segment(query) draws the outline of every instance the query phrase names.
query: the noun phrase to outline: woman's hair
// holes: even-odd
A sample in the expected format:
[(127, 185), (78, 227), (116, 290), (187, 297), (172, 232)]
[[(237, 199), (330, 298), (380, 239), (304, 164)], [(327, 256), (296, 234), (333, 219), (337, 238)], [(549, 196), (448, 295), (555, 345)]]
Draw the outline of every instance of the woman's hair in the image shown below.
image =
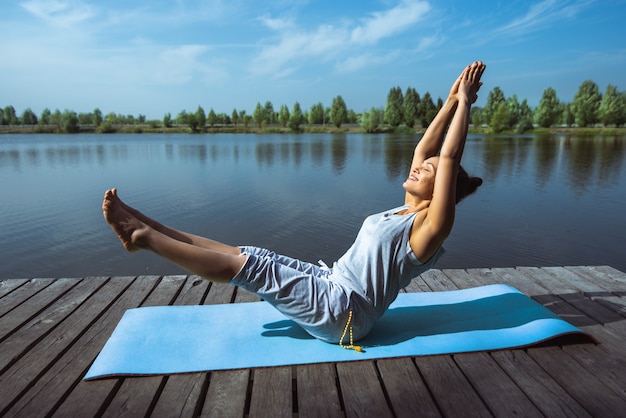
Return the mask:
[(457, 204), (466, 197), (475, 192), (479, 186), (483, 183), (482, 179), (478, 177), (470, 177), (466, 171), (462, 166), (459, 166), (459, 170), (457, 175), (456, 188), (456, 202)]

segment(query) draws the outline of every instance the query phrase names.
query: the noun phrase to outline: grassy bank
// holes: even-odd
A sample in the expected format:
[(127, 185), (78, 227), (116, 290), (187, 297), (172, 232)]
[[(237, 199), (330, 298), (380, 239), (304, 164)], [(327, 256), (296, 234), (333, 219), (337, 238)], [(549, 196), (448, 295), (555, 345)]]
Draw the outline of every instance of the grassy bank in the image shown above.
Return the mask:
[[(92, 125), (84, 125), (79, 128), (79, 133), (106, 133), (110, 134), (121, 133), (162, 133), (166, 134), (177, 133), (192, 133), (191, 129), (185, 126), (164, 127), (152, 124), (134, 125), (108, 125), (106, 130), (98, 129)], [(572, 128), (562, 127), (538, 128), (525, 132), (525, 134), (558, 134), (581, 135), (626, 135), (626, 127), (615, 128), (615, 127)], [(295, 133), (290, 128), (274, 125), (258, 127), (254, 125), (246, 127), (242, 125), (237, 126), (225, 125), (224, 126), (206, 127), (203, 133), (208, 134), (220, 133), (237, 134), (264, 134), (275, 133), (280, 134)], [(38, 133), (59, 134), (66, 134), (56, 125), (0, 125), (0, 134), (34, 134)], [(321, 133), (365, 133), (361, 125), (343, 125), (338, 128), (333, 125), (302, 125), (296, 133), (306, 133), (310, 134)], [(383, 126), (375, 133), (401, 133), (408, 134), (423, 133), (426, 128), (410, 128), (403, 126), (394, 129), (388, 126)], [(470, 128), (469, 133), (482, 134), (490, 134), (488, 127)], [(514, 131), (500, 133), (499, 135), (514, 134)]]

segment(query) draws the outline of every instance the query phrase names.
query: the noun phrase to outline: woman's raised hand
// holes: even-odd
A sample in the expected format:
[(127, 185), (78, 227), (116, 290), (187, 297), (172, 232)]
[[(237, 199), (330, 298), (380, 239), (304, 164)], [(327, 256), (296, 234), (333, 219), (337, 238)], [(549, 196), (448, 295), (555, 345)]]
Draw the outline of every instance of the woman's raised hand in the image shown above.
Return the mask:
[(469, 103), (474, 103), (477, 99), (477, 93), (482, 85), (483, 84), (480, 80), (486, 67), (480, 60), (466, 67), (453, 86), (450, 93), (452, 95), (462, 95), (468, 98)]

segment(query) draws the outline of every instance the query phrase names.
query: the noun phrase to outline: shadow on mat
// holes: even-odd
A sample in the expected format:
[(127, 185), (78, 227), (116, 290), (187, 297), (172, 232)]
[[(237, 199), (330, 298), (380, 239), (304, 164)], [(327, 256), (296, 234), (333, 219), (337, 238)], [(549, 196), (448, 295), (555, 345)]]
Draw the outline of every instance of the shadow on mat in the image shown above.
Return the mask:
[[(465, 302), (450, 304), (391, 308), (380, 318), (370, 333), (363, 339), (358, 342), (367, 347), (393, 345), (419, 337), (483, 330), (494, 330), (514, 328), (541, 319), (561, 319), (552, 312), (523, 294), (509, 293)], [(288, 319), (267, 324), (263, 326), (268, 330), (263, 332), (262, 336), (285, 336), (298, 339), (313, 339), (310, 335), (292, 321)]]

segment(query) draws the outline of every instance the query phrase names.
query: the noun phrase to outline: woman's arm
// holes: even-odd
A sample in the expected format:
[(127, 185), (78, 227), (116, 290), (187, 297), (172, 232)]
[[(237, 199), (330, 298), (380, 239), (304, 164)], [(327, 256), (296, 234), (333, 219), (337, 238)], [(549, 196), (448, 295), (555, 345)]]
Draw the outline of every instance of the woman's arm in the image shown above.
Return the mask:
[(463, 73), (461, 73), (451, 88), (450, 92), (446, 101), (433, 120), (429, 125), (423, 136), (417, 144), (414, 152), (413, 165), (420, 164), (427, 158), (437, 155), (441, 148), (447, 128), (456, 110), (458, 88), (460, 84)]
[(482, 63), (475, 63), (466, 68), (455, 84), (457, 90), (456, 95), (456, 109), (454, 113), (446, 136), (441, 147), (432, 198), (425, 216), (419, 226), (413, 230), (410, 239), (412, 248), (422, 261), (429, 259), (441, 245), (450, 233), (454, 222), (456, 199), (456, 179), (467, 136), (471, 104), (475, 102), (478, 90), (482, 84), (480, 80), (485, 67)]

